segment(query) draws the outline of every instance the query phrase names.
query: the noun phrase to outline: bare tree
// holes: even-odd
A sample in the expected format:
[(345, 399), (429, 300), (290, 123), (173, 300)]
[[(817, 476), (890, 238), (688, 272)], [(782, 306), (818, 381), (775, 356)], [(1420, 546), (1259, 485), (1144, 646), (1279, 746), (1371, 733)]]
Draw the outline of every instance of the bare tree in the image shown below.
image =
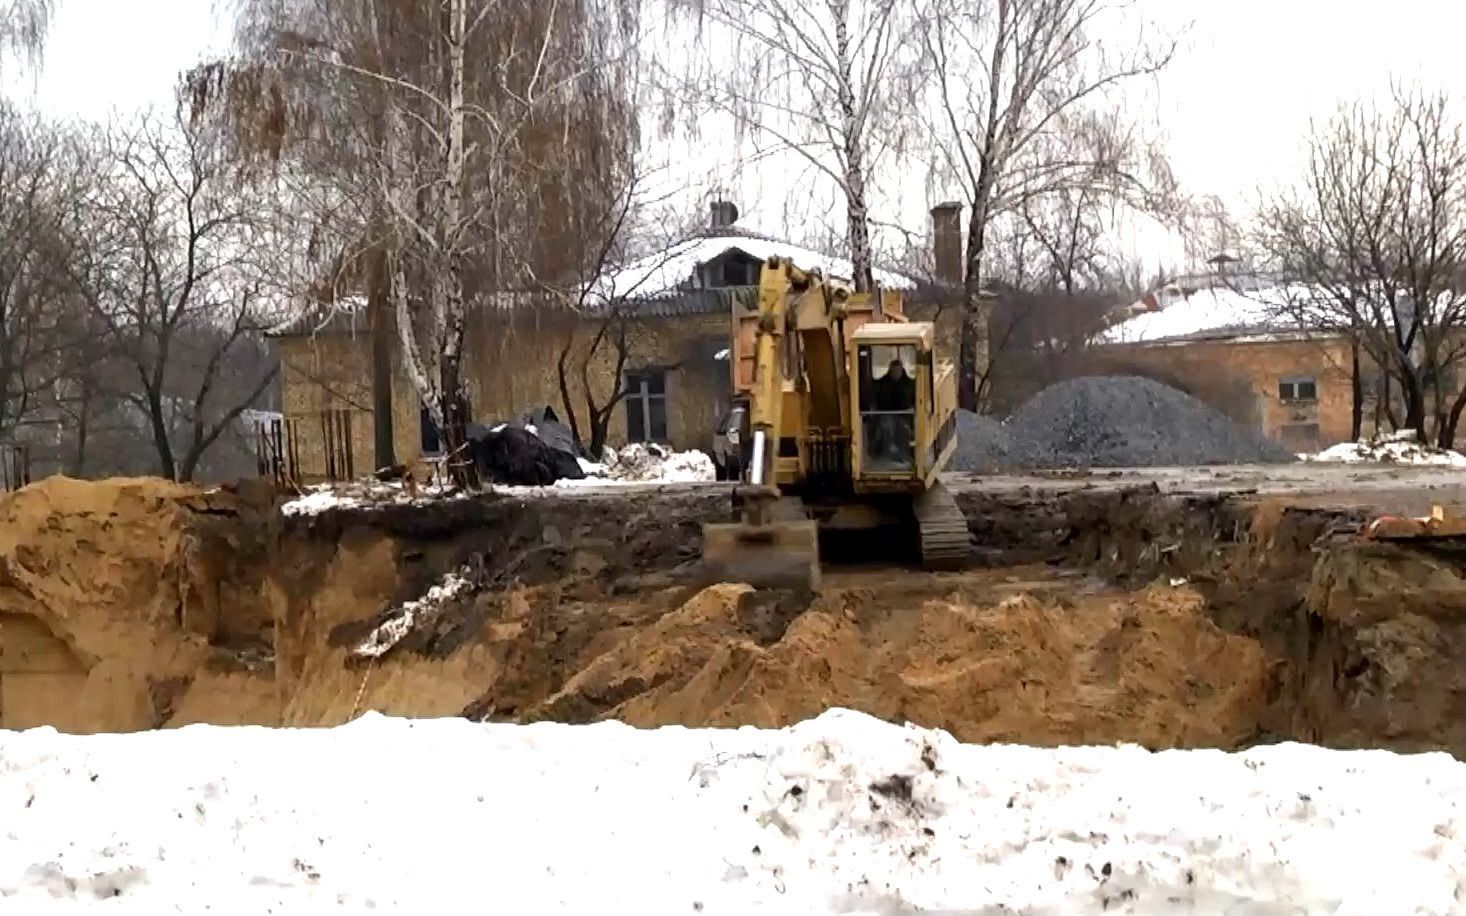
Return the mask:
[(1177, 208), (1176, 221), (1182, 235), (1191, 270), (1199, 269), (1215, 256), (1225, 254), (1234, 256), (1239, 254), (1244, 234), (1237, 220), (1224, 201), (1214, 195), (1204, 195), (1198, 198), (1186, 201)]
[(371, 373), (374, 456), (378, 468), (396, 464), (393, 427), (393, 354), (398, 342), (390, 292), (391, 229), (375, 170), (384, 150), (389, 87), (385, 80), (352, 78), (357, 72), (405, 72), (421, 60), (426, 41), (421, 31), (422, 11), (391, 0), (215, 0), (235, 17), (237, 55), (198, 67), (187, 76), (194, 118), (222, 122), (232, 137), (236, 157), (273, 170), (301, 205), (299, 225), (309, 227), (305, 253), (293, 278), (303, 303), (365, 294), (372, 349)]
[[(1176, 43), (1129, 42), (1118, 57), (1096, 35), (1130, 6), (1120, 0), (927, 0), (921, 35), (931, 69), (933, 127), (939, 147), (938, 179), (961, 186), (969, 211), (964, 277), (964, 313), (959, 370), (960, 397), (964, 407), (975, 408), (984, 322), (979, 296), (988, 231), (994, 217), (1021, 202), (1061, 187), (1087, 186), (1099, 189), (1141, 186), (1166, 173), (1162, 167), (1151, 177), (1143, 172), (1156, 164), (1149, 147), (1137, 141), (1135, 131), (1111, 110), (1119, 107), (1115, 94), (1125, 83), (1160, 71), (1170, 61)], [(1053, 138), (1087, 135), (1091, 141), (1076, 149)]]
[[(565, 198), (584, 176), (606, 169), (598, 141), (626, 127), (619, 87), (625, 31), (619, 16), (629, 5), (609, 0), (446, 0), (441, 11), (399, 0), (245, 0), (256, 65), (233, 75), (255, 101), (260, 114), (242, 121), (247, 125), (290, 124), (299, 109), (310, 149), (284, 147), (326, 185), (351, 188), (363, 247), (371, 252), (363, 273), (371, 301), (389, 302), (405, 371), (451, 453), (464, 441), (462, 360), (471, 304), (503, 295), (518, 296), (567, 272), (557, 240)], [(311, 142), (316, 132), (349, 137), (345, 156)], [(309, 111), (323, 101), (340, 104), (314, 128)], [(376, 377), (386, 376), (378, 334)], [(377, 385), (377, 414), (391, 399)], [(278, 118), (271, 114), (274, 97), (286, 99)], [(387, 326), (373, 305), (374, 329)]]
[[(561, 401), (574, 437), (592, 457), (599, 460), (608, 438), (611, 418), (628, 395), (627, 366), (635, 356), (633, 339), (628, 333), (648, 281), (678, 259), (689, 236), (665, 219), (666, 198), (645, 196), (643, 176), (633, 167), (627, 174), (618, 192), (606, 199), (587, 195), (584, 204), (597, 214), (590, 231), (576, 246), (578, 262), (582, 265), (577, 283), (567, 288), (547, 289), (557, 300), (556, 305), (570, 320), (557, 360), (557, 379)], [(663, 363), (659, 368), (671, 371), (680, 367), (680, 362)]]
[(127, 367), (134, 383), (123, 393), (146, 423), (156, 452), (158, 473), (173, 479), (192, 480), (206, 452), (237, 423), (240, 413), (258, 400), (276, 376), (276, 366), (261, 366), (258, 333), (276, 319), (277, 296), (269, 266), (258, 259), (269, 250), (268, 197), (239, 179), (227, 159), (179, 111), (171, 115), (146, 114), (134, 124), (115, 124), (102, 139), (96, 189), (72, 214), (78, 232), (87, 232), (90, 242), (73, 252), (72, 275), (105, 335), (110, 354)]
[[(1453, 443), (1466, 399), (1460, 368), (1466, 357), (1466, 136), (1448, 95), (1397, 89), (1390, 106), (1380, 111), (1359, 103), (1345, 108), (1329, 124), (1316, 128), (1309, 144), (1308, 168), (1298, 186), (1263, 204), (1259, 217), (1259, 243), (1281, 273), (1294, 281), (1281, 307), (1303, 329), (1343, 337), (1399, 387), (1404, 426), (1447, 447)], [(1355, 359), (1356, 413), (1361, 400), (1359, 361)]]
[(691, 105), (695, 118), (709, 109), (731, 115), (740, 127), (800, 155), (838, 188), (847, 210), (843, 239), (851, 257), (856, 290), (867, 291), (872, 288), (871, 211), (871, 177), (892, 154), (900, 154), (913, 123), (915, 4), (905, 0), (669, 0), (680, 21), (695, 21), (703, 47), (679, 59), (679, 65), (693, 68), (687, 81), (676, 85), (683, 101)]
[(49, 389), (70, 369), (74, 350), (84, 345), (84, 339), (75, 333), (78, 313), (76, 297), (66, 280), (64, 262), (69, 245), (63, 214), (77, 186), (78, 157), (74, 140), (65, 132), (0, 103), (0, 436), (9, 436), (17, 423), (24, 421), (34, 408), (50, 403)]
[(17, 56), (25, 63), (33, 66), (39, 63), (49, 29), (55, 13), (56, 0), (0, 0), (0, 62), (6, 53)]

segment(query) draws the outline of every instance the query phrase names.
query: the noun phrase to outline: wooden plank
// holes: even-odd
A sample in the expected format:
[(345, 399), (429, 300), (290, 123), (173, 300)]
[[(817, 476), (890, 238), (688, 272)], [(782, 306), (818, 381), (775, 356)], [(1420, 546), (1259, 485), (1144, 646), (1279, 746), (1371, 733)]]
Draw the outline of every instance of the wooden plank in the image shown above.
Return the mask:
[(1466, 516), (1448, 516), (1441, 506), (1433, 506), (1431, 516), (1414, 518), (1394, 516), (1382, 516), (1371, 521), (1364, 529), (1364, 535), (1370, 539), (1383, 540), (1448, 539), (1466, 538)]

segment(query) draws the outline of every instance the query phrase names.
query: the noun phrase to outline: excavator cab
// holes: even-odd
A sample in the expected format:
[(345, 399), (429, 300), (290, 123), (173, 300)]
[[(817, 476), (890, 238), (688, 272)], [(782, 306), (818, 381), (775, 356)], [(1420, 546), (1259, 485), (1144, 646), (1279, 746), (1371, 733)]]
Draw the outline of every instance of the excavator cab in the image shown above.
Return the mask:
[(917, 347), (915, 343), (857, 343), (855, 381), (859, 408), (860, 446), (859, 467), (868, 474), (910, 477), (916, 472), (916, 401)]

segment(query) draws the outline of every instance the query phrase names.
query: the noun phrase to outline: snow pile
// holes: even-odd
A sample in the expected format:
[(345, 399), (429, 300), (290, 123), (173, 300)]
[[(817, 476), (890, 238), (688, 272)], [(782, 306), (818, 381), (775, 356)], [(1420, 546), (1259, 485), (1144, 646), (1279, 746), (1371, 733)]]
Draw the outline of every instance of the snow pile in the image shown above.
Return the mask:
[(174, 731), (88, 737), (62, 736), (48, 729), (0, 736), (0, 892), (7, 910), (30, 913), (276, 912), (460, 913), (493, 911), (530, 914), (1002, 912), (1038, 914), (1123, 913), (1456, 913), (1466, 893), (1466, 766), (1443, 754), (1404, 756), (1379, 751), (1335, 752), (1289, 743), (1233, 755), (1212, 751), (1149, 753), (1136, 747), (1047, 749), (961, 745), (942, 732), (899, 727), (838, 709), (782, 731), (665, 728), (647, 732), (622, 725), (480, 725), (457, 719), (410, 721), (370, 715), (339, 729), (300, 730), (193, 726)]
[(364, 478), (350, 483), (325, 484), (306, 488), (301, 495), (282, 504), (280, 511), (286, 516), (303, 516), (314, 515), (331, 510), (396, 505), (419, 505), (451, 498), (461, 498), (467, 495), (450, 484), (442, 483), (407, 485), (402, 481), (380, 481), (373, 478)]
[(1371, 463), (1466, 467), (1466, 456), (1458, 452), (1420, 443), (1414, 430), (1402, 430), (1393, 433), (1381, 434), (1366, 440), (1336, 445), (1314, 455), (1306, 456), (1306, 460), (1317, 462), (1344, 463)]
[(373, 629), (364, 640), (353, 649), (352, 655), (363, 658), (378, 658), (392, 648), (416, 627), (441, 614), (445, 607), (459, 600), (472, 591), (472, 583), (465, 576), (467, 569), (444, 576), (422, 596), (388, 611), (385, 620)]
[(699, 450), (679, 452), (655, 443), (631, 443), (617, 450), (607, 446), (603, 452), (601, 463), (581, 459), (581, 467), (586, 475), (586, 480), (558, 480), (556, 486), (604, 485), (610, 483), (682, 483), (712, 481), (716, 479), (716, 470), (711, 458)]
[(347, 495), (331, 486), (327, 485), (307, 489), (303, 495), (288, 501), (280, 507), (283, 515), (315, 515), (332, 509), (357, 507), (363, 503), (359, 497)]
[(715, 467), (710, 456), (699, 450), (692, 450), (683, 452), (673, 452), (657, 467), (655, 479), (662, 482), (689, 482), (712, 481), (716, 476)]

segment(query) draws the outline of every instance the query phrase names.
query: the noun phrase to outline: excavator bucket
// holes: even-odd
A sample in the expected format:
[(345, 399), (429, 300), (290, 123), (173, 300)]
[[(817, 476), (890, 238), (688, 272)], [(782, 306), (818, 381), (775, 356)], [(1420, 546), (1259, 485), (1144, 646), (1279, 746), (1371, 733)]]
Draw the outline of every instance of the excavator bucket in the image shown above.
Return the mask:
[(708, 581), (742, 583), (758, 588), (816, 590), (819, 584), (818, 526), (814, 520), (802, 519), (755, 524), (742, 522), (703, 525), (702, 572)]

